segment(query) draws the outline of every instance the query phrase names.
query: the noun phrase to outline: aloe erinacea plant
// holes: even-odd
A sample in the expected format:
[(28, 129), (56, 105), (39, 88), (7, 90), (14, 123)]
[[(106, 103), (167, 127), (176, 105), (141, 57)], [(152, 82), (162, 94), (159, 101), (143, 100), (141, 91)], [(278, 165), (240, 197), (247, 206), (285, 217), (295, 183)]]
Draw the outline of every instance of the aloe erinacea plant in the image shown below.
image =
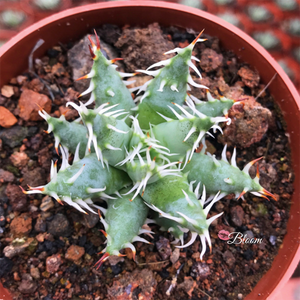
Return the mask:
[[(191, 60), (199, 60), (191, 54), (194, 46), (197, 42), (203, 42), (201, 34), (186, 48), (176, 48), (167, 52), (178, 54), (172, 58), (155, 63), (146, 70), (136, 71), (155, 77), (142, 86), (133, 90), (138, 91), (134, 101), (132, 97), (132, 90), (127, 88), (128, 83), (122, 79), (135, 74), (117, 72), (114, 62), (119, 59), (107, 60), (100, 51), (100, 42), (96, 34), (96, 45), (90, 37), (90, 51), (94, 62), (90, 73), (80, 79), (90, 79), (90, 86), (82, 95), (91, 93), (90, 100), (79, 105), (69, 102), (79, 113), (81, 119), (69, 123), (63, 115), (58, 119), (52, 117), (42, 110), (38, 113), (48, 122), (48, 133), (53, 132), (56, 150), (61, 144), (62, 164), (58, 173), (56, 163), (52, 163), (51, 172), (51, 180), (46, 186), (30, 187), (26, 194), (42, 193), (53, 197), (62, 204), (64, 202), (84, 213), (98, 213), (104, 228), (103, 232), (107, 239), (106, 247), (100, 260), (96, 264), (97, 268), (111, 255), (121, 255), (119, 251), (124, 248), (130, 248), (135, 255), (134, 241), (149, 242), (138, 235), (152, 232), (142, 227), (148, 223), (156, 223), (173, 234), (175, 238), (174, 243), (182, 242), (181, 248), (191, 245), (199, 234), (202, 246), (200, 257), (202, 259), (206, 249), (206, 243), (211, 248), (209, 225), (223, 213), (206, 218), (214, 203), (226, 195), (234, 193), (237, 198), (242, 197), (247, 192), (263, 197), (269, 196), (274, 197), (259, 184), (259, 174), (253, 179), (249, 176), (248, 170), (257, 160), (252, 161), (241, 171), (236, 164), (236, 153), (235, 148), (230, 163), (226, 160), (226, 145), (223, 151), (221, 160), (205, 152), (204, 136), (210, 129), (222, 131), (218, 124), (222, 122), (231, 123), (226, 112), (238, 102), (224, 97), (215, 100), (207, 90), (207, 101), (200, 101), (189, 93), (190, 86), (208, 90), (207, 87), (194, 82), (190, 74), (191, 69), (201, 78), (200, 72)], [(106, 208), (96, 205), (93, 201), (100, 197), (107, 202)], [(183, 234), (191, 230), (191, 240), (184, 245)], [(204, 146), (199, 154), (195, 152), (202, 140)], [(74, 154), (73, 164), (69, 165), (69, 152)], [(86, 107), (95, 102), (94, 110)]]

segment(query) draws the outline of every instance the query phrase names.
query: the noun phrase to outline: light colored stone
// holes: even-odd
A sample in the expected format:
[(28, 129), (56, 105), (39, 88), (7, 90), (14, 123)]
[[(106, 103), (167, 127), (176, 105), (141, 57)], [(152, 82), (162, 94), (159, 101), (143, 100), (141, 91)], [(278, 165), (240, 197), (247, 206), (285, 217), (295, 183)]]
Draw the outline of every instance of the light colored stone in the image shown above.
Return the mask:
[(5, 128), (9, 128), (17, 123), (17, 119), (16, 118), (9, 110), (2, 106), (0, 106), (0, 126), (4, 127)]
[(12, 86), (6, 85), (4, 85), (1, 89), (1, 94), (6, 97), (8, 98), (12, 96), (13, 94), (14, 96), (14, 91)]
[(50, 98), (44, 94), (40, 94), (31, 90), (26, 89), (22, 92), (18, 105), (19, 103), (20, 112), (19, 116), (26, 121), (35, 121), (42, 120), (38, 113), (39, 110), (42, 109), (49, 113), (51, 112), (51, 108), (52, 104)]

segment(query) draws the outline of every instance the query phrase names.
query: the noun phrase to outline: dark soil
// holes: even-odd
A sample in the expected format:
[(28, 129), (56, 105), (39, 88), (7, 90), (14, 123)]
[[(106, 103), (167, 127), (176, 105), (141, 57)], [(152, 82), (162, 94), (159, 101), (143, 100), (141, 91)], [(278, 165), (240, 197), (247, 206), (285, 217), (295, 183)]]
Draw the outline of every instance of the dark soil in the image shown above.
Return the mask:
[[(0, 271), (1, 282), (18, 299), (165, 299), (170, 295), (170, 299), (243, 299), (271, 266), (285, 234), (293, 188), (293, 172), (291, 168), (289, 143), (284, 131), (284, 122), (271, 96), (265, 90), (255, 102), (255, 98), (264, 88), (265, 84), (260, 83), (258, 74), (244, 63), (238, 62), (233, 53), (223, 51), (218, 39), (204, 35), (208, 40), (204, 43), (198, 43), (195, 49), (195, 56), (202, 59), (196, 66), (202, 71), (203, 78), (202, 83), (208, 86), (214, 95), (220, 94), (237, 99), (246, 99), (244, 105), (239, 105), (228, 114), (234, 119), (233, 130), (224, 129), (225, 136), (207, 140), (209, 151), (219, 157), (223, 147), (220, 142), (237, 145), (237, 163), (240, 168), (257, 157), (265, 156), (259, 165), (262, 186), (274, 194), (278, 201), (262, 199), (247, 193), (244, 200), (236, 200), (230, 195), (218, 202), (211, 211), (211, 215), (224, 211), (223, 216), (213, 223), (210, 230), (213, 248), (211, 254), (206, 252), (203, 263), (199, 259), (201, 248), (199, 239), (190, 247), (179, 250), (169, 243), (174, 239), (169, 233), (159, 231), (157, 226), (150, 226), (155, 233), (151, 246), (137, 242), (137, 264), (132, 260), (131, 252), (126, 250), (127, 258), (113, 258), (97, 270), (93, 267), (104, 245), (105, 238), (100, 231), (102, 225), (94, 215), (85, 216), (66, 205), (62, 206), (48, 196), (38, 195), (23, 195), (18, 185), (26, 189), (26, 185), (37, 186), (49, 182), (50, 159), (61, 161), (53, 146), (53, 136), (45, 133), (47, 125), (20, 103), (26, 89), (32, 91), (30, 101), (34, 102), (41, 95), (42, 106), (50, 103), (51, 115), (59, 117), (64, 112), (68, 120), (76, 119), (78, 113), (65, 109), (66, 101), (78, 101), (79, 90), (74, 86), (73, 73), (79, 74), (81, 66), (68, 65), (68, 53), (74, 45), (59, 45), (48, 50), (47, 54), (34, 62), (34, 72), (26, 72), (12, 80), (0, 97), (0, 104), (16, 116), (18, 122), (14, 126), (0, 129), (0, 246), (1, 250)], [(161, 30), (158, 24), (143, 29), (121, 28), (111, 25), (103, 26), (99, 31), (106, 54), (110, 56), (110, 49), (126, 59), (120, 66), (126, 71), (145, 69), (153, 63), (159, 61), (162, 53), (173, 48), (185, 46), (195, 38), (195, 32), (184, 32), (172, 27)], [(241, 244), (231, 245), (217, 237), (220, 230), (244, 233), (249, 237), (262, 238), (261, 244)], [(191, 93), (201, 99), (207, 98), (202, 90), (193, 89)], [(226, 154), (230, 157), (233, 150), (231, 146)], [(139, 83), (146, 79), (140, 75)], [(190, 240), (187, 234), (184, 240)], [(252, 172), (255, 177), (255, 167)]]

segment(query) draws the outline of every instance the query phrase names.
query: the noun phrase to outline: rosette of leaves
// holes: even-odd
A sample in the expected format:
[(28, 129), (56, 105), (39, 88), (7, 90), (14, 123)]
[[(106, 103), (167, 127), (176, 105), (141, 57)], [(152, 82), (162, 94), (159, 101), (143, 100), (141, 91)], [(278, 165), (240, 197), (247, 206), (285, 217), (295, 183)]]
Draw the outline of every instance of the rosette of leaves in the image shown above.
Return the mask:
[[(100, 51), (100, 42), (96, 34), (96, 44), (91, 40), (90, 52), (94, 62), (91, 71), (81, 79), (90, 79), (90, 87), (81, 95), (90, 94), (90, 99), (84, 104), (67, 103), (78, 111), (81, 119), (69, 123), (63, 115), (58, 119), (50, 116), (44, 110), (39, 113), (48, 123), (48, 133), (53, 132), (56, 150), (61, 144), (62, 164), (58, 172), (56, 163), (52, 163), (50, 174), (51, 180), (46, 186), (30, 187), (26, 194), (42, 193), (52, 196), (61, 204), (66, 203), (84, 213), (98, 213), (103, 227), (102, 231), (107, 240), (102, 256), (96, 264), (98, 268), (111, 255), (120, 255), (120, 249), (130, 248), (135, 256), (136, 250), (133, 243), (139, 241), (149, 243), (140, 235), (152, 233), (143, 225), (156, 222), (163, 230), (168, 230), (175, 237), (174, 244), (181, 240), (181, 248), (191, 245), (199, 235), (202, 247), (200, 258), (202, 259), (207, 246), (212, 247), (209, 232), (209, 226), (220, 214), (207, 218), (208, 213), (215, 202), (233, 192), (238, 199), (248, 192), (260, 197), (273, 196), (259, 184), (259, 172), (253, 180), (248, 173), (249, 169), (258, 159), (251, 162), (241, 171), (236, 164), (236, 151), (234, 150), (230, 163), (226, 160), (226, 145), (220, 161), (213, 155), (205, 154), (205, 146), (199, 154), (194, 152), (210, 129), (222, 131), (218, 124), (222, 122), (230, 123), (226, 112), (238, 102), (224, 97), (215, 100), (207, 90), (207, 101), (200, 101), (189, 93), (190, 86), (208, 90), (205, 86), (194, 82), (190, 73), (192, 69), (201, 79), (201, 74), (193, 62), (199, 60), (191, 54), (195, 43), (206, 41), (200, 35), (186, 48), (176, 48), (167, 52), (178, 54), (171, 58), (156, 63), (145, 70), (137, 70), (137, 72), (152, 75), (154, 78), (134, 90), (138, 93), (133, 101), (131, 90), (127, 88), (128, 82), (122, 78), (137, 74), (118, 72), (114, 62), (119, 59), (107, 60)], [(99, 196), (108, 203), (105, 207), (93, 203)], [(191, 231), (191, 239), (184, 245), (183, 234)], [(74, 155), (73, 163), (69, 165), (69, 152)], [(86, 108), (91, 103), (96, 104), (93, 109)]]

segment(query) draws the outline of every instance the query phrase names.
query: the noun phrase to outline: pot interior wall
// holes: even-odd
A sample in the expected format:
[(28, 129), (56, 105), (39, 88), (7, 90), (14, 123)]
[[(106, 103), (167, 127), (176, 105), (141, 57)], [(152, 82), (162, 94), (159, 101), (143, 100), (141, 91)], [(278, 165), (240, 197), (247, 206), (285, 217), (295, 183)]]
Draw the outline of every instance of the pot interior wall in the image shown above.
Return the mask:
[[(28, 68), (28, 56), (38, 40), (42, 38), (45, 42), (35, 53), (35, 57), (41, 56), (50, 47), (57, 44), (76, 40), (93, 29), (107, 23), (122, 25), (126, 24), (133, 25), (145, 25), (156, 22), (166, 26), (173, 25), (184, 28), (191, 28), (198, 32), (205, 27), (205, 32), (212, 36), (217, 36), (220, 40), (223, 47), (231, 50), (237, 55), (239, 59), (248, 63), (259, 72), (262, 82), (267, 84), (274, 74), (279, 73), (268, 89), (273, 95), (283, 112), (287, 125), (287, 131), (290, 137), (294, 170), (296, 175), (295, 182), (300, 182), (299, 176), (300, 172), (300, 135), (299, 131), (300, 125), (300, 116), (299, 109), (300, 103), (299, 96), (289, 79), (273, 59), (269, 56), (265, 50), (244, 33), (233, 26), (207, 13), (197, 10), (170, 3), (142, 1), (133, 1), (135, 2), (103, 3), (71, 9), (43, 20), (23, 31), (0, 49), (0, 86), (9, 82), (11, 78), (20, 74)], [(300, 190), (297, 184), (294, 192), (291, 214), (284, 243), (271, 268), (246, 299), (250, 300), (265, 299), (279, 287), (279, 282), (286, 281), (294, 269), (288, 266), (296, 262), (295, 257), (297, 251), (299, 252), (299, 241), (296, 237), (299, 232)], [(262, 54), (257, 53), (257, 49), (262, 50)]]

